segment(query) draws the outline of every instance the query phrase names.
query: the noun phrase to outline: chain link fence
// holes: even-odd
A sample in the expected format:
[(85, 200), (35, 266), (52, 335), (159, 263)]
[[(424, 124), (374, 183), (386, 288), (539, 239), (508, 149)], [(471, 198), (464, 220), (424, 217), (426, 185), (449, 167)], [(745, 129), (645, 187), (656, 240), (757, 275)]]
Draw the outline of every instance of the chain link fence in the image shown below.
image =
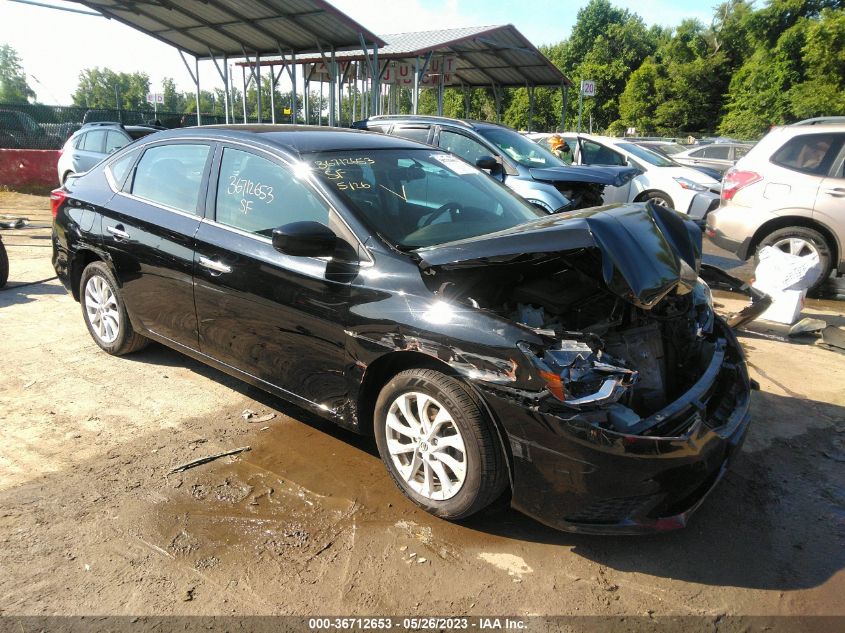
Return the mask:
[[(118, 122), (127, 125), (158, 125), (168, 128), (175, 128), (196, 125), (196, 113), (168, 112), (159, 111), (155, 113), (151, 110), (99, 109), (71, 106), (53, 106), (37, 104), (0, 104), (0, 148), (27, 149), (61, 149), (67, 139), (86, 123), (98, 121)], [(202, 114), (202, 124), (225, 124), (225, 117), (221, 115)]]

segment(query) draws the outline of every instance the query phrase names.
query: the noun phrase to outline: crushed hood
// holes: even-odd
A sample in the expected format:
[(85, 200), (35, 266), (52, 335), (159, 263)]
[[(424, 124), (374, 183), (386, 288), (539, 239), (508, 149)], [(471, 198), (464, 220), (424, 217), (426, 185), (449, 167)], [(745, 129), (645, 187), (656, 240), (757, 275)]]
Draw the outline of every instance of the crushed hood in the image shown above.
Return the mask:
[(677, 212), (649, 203), (631, 203), (605, 206), (568, 214), (553, 215), (503, 231), (415, 251), (420, 258), (419, 266), (425, 271), (449, 270), (522, 261), (531, 256), (560, 254), (581, 249), (597, 248), (601, 255), (601, 278), (612, 292), (638, 306), (648, 309), (679, 285), (692, 286), (697, 278), (702, 246), (701, 231), (693, 222)]
[(588, 166), (566, 166), (543, 168), (529, 168), (530, 174), (535, 180), (550, 182), (579, 182), (599, 184), (610, 186), (620, 187), (642, 173), (639, 169), (631, 167), (611, 166)]

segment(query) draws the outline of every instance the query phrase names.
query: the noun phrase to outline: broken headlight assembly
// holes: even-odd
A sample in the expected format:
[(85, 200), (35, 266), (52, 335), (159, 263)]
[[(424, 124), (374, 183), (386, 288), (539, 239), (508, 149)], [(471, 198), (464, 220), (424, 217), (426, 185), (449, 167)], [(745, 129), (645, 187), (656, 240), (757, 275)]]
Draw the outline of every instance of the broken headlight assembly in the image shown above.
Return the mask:
[(638, 372), (624, 367), (621, 362), (599, 350), (595, 351), (583, 341), (566, 339), (560, 339), (552, 346), (543, 348), (527, 342), (519, 342), (518, 347), (530, 360), (552, 395), (559, 401), (570, 406), (604, 405), (617, 402), (638, 379)]

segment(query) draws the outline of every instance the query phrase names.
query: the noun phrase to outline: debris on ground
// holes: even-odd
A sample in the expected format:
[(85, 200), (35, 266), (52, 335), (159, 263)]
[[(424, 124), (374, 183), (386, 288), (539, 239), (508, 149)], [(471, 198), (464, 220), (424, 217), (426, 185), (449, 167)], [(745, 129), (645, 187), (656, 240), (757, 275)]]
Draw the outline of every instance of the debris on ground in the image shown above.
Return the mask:
[(789, 325), (796, 321), (803, 307), (807, 291), (815, 282), (821, 273), (821, 266), (817, 255), (803, 256), (791, 255), (773, 247), (765, 247), (759, 251), (759, 263), (756, 268), (753, 287), (769, 295), (772, 299), (772, 304), (759, 318)]
[(173, 468), (168, 474), (173, 474), (185, 471), (186, 470), (215, 460), (224, 457), (237, 454), (251, 450), (251, 446), (246, 446), (199, 458)]
[(258, 414), (250, 409), (246, 409), (242, 412), (241, 417), (246, 421), (252, 423), (261, 423), (270, 421), (276, 417), (276, 413), (268, 413), (268, 414), (259, 416)]
[(0, 228), (7, 229), (21, 229), (26, 227), (29, 223), (28, 218), (7, 216), (0, 216)]
[(194, 598), (195, 587), (190, 587), (183, 593), (182, 600), (182, 601), (187, 602), (192, 601)]
[(789, 337), (795, 337), (807, 334), (820, 332), (827, 327), (827, 323), (823, 320), (809, 317), (805, 317), (790, 327), (788, 334)]
[(845, 330), (839, 327), (831, 326), (827, 326), (821, 331), (822, 337), (818, 344), (818, 345), (824, 348), (832, 351), (836, 351), (841, 353), (845, 353)]

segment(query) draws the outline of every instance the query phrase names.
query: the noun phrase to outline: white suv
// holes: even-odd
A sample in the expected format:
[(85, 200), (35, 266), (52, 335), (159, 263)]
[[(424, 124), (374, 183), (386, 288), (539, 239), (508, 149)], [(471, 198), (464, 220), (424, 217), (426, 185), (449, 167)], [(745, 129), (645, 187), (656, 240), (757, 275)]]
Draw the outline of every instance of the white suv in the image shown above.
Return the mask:
[(785, 252), (801, 256), (817, 254), (824, 270), (813, 288), (822, 284), (834, 269), (840, 274), (845, 272), (845, 257), (842, 252), (845, 241), (845, 125), (823, 125), (776, 127), (726, 174), (723, 183), (721, 207), (707, 216), (707, 234), (714, 243), (744, 259), (754, 256), (763, 246), (773, 246)]

